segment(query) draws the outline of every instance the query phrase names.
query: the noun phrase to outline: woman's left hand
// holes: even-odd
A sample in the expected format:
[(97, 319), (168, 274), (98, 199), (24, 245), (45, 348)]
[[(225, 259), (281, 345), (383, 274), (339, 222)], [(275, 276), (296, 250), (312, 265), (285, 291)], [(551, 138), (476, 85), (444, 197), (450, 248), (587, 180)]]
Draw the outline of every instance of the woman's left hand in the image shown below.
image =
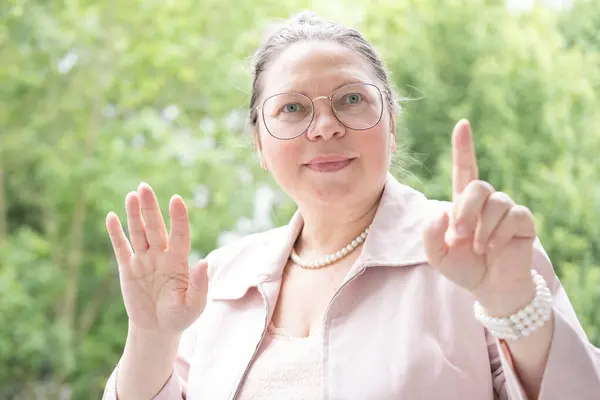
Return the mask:
[(424, 243), (429, 262), (433, 266), (449, 280), (473, 293), (478, 301), (491, 313), (502, 314), (510, 314), (527, 304), (535, 295), (535, 288), (531, 276), (533, 245), (536, 235), (534, 219), (528, 208), (517, 204), (506, 194), (495, 190), (491, 184), (478, 179), (478, 168), (469, 121), (461, 120), (456, 124), (452, 136), (452, 148), (453, 160), (452, 183), (453, 191), (452, 210), (444, 213), (429, 224), (424, 233)]

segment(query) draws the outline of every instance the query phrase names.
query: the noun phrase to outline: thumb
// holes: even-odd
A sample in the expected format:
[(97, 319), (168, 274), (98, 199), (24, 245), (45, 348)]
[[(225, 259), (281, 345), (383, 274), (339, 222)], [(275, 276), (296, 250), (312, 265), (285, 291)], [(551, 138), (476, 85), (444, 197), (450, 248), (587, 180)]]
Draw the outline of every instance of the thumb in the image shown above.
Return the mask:
[(208, 288), (208, 278), (207, 274), (208, 262), (205, 260), (200, 260), (189, 272), (190, 275), (188, 285), (186, 297), (186, 305), (189, 310), (199, 314), (203, 311), (206, 304), (206, 299)]
[(446, 210), (441, 215), (429, 222), (423, 233), (423, 241), (426, 254), (431, 265), (435, 267), (441, 264), (448, 250), (448, 246), (445, 239), (446, 232), (449, 226), (449, 216)]

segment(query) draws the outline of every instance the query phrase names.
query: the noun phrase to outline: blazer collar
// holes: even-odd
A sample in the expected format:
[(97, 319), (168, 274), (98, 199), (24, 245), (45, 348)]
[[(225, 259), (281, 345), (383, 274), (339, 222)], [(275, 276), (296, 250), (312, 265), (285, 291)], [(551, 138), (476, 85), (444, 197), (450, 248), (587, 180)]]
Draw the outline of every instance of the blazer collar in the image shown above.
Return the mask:
[[(382, 266), (395, 267), (408, 266), (428, 263), (422, 241), (422, 233), (426, 223), (433, 213), (440, 212), (439, 202), (428, 201), (423, 194), (397, 181), (389, 172), (385, 181), (382, 196), (368, 235), (356, 264), (357, 268)], [(242, 297), (249, 288), (265, 282), (280, 280), (291, 250), (303, 226), (302, 216), (296, 211), (287, 225), (256, 236), (254, 240), (250, 240), (238, 246), (237, 250), (224, 248), (220, 250), (230, 255), (216, 258), (216, 272), (218, 279), (213, 280), (209, 289), (213, 297), (233, 299)]]

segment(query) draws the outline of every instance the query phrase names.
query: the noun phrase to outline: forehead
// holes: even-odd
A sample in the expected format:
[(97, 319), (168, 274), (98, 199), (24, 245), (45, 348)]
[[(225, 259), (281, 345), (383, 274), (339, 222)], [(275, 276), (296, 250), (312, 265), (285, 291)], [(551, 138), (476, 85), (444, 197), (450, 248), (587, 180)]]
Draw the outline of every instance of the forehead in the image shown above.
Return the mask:
[(328, 95), (337, 88), (348, 83), (361, 82), (376, 83), (372, 69), (366, 60), (356, 51), (340, 44), (326, 41), (310, 41), (297, 43), (288, 47), (272, 62), (263, 75), (263, 98), (272, 94), (291, 91), (304, 93), (310, 96)]

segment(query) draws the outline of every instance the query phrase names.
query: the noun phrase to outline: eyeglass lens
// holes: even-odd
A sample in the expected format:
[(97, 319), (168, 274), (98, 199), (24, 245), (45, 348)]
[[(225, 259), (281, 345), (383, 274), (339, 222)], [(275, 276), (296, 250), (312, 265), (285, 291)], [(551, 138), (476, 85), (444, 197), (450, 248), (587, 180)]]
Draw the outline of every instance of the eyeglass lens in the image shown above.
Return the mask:
[[(382, 117), (383, 104), (381, 92), (375, 85), (358, 83), (347, 85), (335, 91), (331, 99), (331, 107), (336, 118), (349, 129), (358, 130), (368, 129), (376, 125)], [(305, 95), (297, 93), (282, 93), (270, 97), (263, 103), (263, 116), (266, 128), (274, 136), (281, 139), (291, 139), (304, 133), (312, 122), (314, 113), (314, 105), (310, 98)]]

